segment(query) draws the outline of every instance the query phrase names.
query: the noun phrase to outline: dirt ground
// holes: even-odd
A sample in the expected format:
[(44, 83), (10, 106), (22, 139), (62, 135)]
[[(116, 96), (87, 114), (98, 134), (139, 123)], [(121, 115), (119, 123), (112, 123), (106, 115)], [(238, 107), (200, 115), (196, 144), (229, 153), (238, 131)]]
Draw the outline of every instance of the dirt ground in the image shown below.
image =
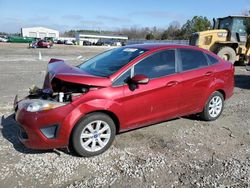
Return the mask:
[[(18, 92), (20, 98), (27, 95), (29, 87), (34, 84), (41, 87), (45, 73), (48, 60), (52, 57), (65, 59), (72, 65), (79, 64), (82, 60), (108, 49), (103, 47), (55, 46), (51, 49), (28, 49), (26, 44), (6, 44), (0, 43), (0, 123), (0, 187), (80, 187), (218, 187), (222, 188), (229, 187), (250, 187), (250, 72), (247, 72), (243, 66), (236, 67), (235, 80), (235, 95), (226, 102), (224, 111), (221, 117), (213, 122), (204, 122), (195, 117), (184, 117), (117, 135), (112, 147), (102, 155), (90, 158), (82, 158), (71, 155), (67, 150), (38, 151), (25, 148), (18, 140), (16, 135), (18, 128), (12, 118), (12, 105), (14, 97)], [(39, 51), (43, 59), (39, 61)]]

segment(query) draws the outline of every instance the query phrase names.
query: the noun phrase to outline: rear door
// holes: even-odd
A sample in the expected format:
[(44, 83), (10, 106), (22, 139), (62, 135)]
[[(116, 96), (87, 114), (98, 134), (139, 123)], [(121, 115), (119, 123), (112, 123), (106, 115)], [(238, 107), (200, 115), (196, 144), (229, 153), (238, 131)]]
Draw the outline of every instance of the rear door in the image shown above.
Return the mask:
[(209, 66), (209, 62), (207, 58), (203, 52), (198, 50), (183, 48), (178, 49), (179, 64), (180, 74), (182, 78), (180, 84), (182, 85), (180, 113), (183, 115), (190, 114), (197, 112), (203, 109), (204, 105), (204, 101), (208, 91), (210, 87), (213, 82), (215, 69), (211, 66)]

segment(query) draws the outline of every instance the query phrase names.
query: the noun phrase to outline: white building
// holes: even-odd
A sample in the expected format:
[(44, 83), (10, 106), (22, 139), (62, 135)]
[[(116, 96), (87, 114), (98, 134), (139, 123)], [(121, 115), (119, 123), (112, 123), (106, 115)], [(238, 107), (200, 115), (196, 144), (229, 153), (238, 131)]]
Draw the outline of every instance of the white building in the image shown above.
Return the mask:
[(23, 37), (33, 37), (38, 38), (51, 37), (58, 38), (59, 36), (59, 31), (43, 27), (32, 27), (30, 28), (21, 28), (21, 33)]
[(112, 35), (96, 34), (82, 34), (78, 33), (76, 36), (76, 41), (80, 44), (78, 45), (83, 45), (83, 41), (88, 41), (92, 43), (96, 43), (100, 40), (109, 40), (124, 41), (128, 40), (128, 36)]
[(60, 37), (56, 39), (59, 39), (57, 40), (66, 41), (64, 40), (69, 41), (76, 41), (76, 38), (74, 37)]

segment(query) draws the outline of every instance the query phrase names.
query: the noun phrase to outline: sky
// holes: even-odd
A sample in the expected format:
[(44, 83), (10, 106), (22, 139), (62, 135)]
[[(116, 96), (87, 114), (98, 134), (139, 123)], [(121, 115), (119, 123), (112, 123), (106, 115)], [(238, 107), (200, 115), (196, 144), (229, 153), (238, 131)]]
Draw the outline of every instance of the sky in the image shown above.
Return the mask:
[(165, 28), (172, 22), (177, 21), (181, 24), (183, 24), (189, 19), (196, 15), (205, 16), (210, 19), (217, 17), (240, 14), (245, 10), (250, 10), (250, 0), (211, 0), (207, 1), (199, 0), (153, 0), (125, 0), (121, 1), (117, 0), (36, 0), (0, 0), (0, 32), (8, 32), (12, 33), (19, 32), (22, 27), (27, 27), (42, 26), (58, 30), (62, 32), (73, 29), (109, 30), (118, 30), (123, 28), (136, 27), (155, 27)]

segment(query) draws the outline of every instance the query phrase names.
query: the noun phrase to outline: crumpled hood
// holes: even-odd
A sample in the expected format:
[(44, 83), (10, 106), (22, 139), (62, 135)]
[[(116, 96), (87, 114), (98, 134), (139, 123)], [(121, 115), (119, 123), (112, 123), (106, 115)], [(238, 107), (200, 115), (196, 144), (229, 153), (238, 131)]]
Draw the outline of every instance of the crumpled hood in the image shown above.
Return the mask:
[(63, 61), (64, 60), (55, 59), (51, 59), (48, 65), (47, 73), (46, 74), (43, 87), (44, 89), (49, 88), (51, 88), (51, 82), (54, 77), (63, 81), (74, 83), (87, 85), (92, 86), (106, 87), (110, 85), (111, 85), (111, 81), (107, 78), (94, 76), (87, 73), (76, 67), (71, 66)]

